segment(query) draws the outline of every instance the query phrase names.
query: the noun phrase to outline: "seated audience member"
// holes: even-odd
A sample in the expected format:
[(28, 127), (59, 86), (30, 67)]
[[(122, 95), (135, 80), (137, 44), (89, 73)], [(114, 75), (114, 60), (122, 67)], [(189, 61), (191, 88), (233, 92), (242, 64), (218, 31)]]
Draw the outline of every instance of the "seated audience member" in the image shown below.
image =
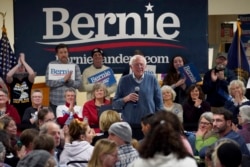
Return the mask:
[(82, 114), (85, 119), (86, 117), (91, 128), (94, 128), (95, 132), (98, 133), (100, 132), (99, 126), (99, 122), (98, 113), (102, 105), (110, 104), (110, 100), (106, 99), (107, 93), (107, 89), (105, 85), (101, 83), (95, 83), (92, 90), (92, 100), (87, 101), (84, 105), (83, 108)]
[(9, 135), (5, 130), (1, 130), (0, 128), (0, 142), (2, 142), (6, 150), (4, 163), (5, 163), (13, 167), (16, 166), (19, 160), (24, 157), (25, 153), (24, 149), (19, 150), (21, 151), (15, 149), (15, 148), (11, 146), (11, 140)]
[(6, 116), (2, 118), (1, 117), (0, 122), (3, 126), (3, 130), (5, 130), (8, 134), (10, 136), (11, 142), (12, 147), (14, 147), (17, 143), (19, 137), (17, 133), (17, 127), (15, 122), (11, 117), (7, 116)]
[(38, 115), (39, 110), (43, 108), (42, 104), (43, 96), (41, 90), (36, 89), (38, 90), (34, 90), (31, 95), (32, 106), (27, 108), (26, 109), (23, 116), (22, 121), (22, 128), (25, 129), (32, 128), (36, 128), (37, 115)]
[(163, 84), (161, 85), (167, 85), (172, 87), (176, 93), (176, 95), (175, 102), (180, 104), (184, 104), (183, 103), (186, 98), (186, 92), (187, 86), (185, 83), (186, 79), (182, 77), (178, 69), (178, 68), (183, 66), (187, 63), (183, 56), (179, 55), (175, 55), (171, 60), (170, 67), (166, 75), (163, 80)]
[(23, 131), (22, 132), (20, 135), (19, 141), (20, 139), (21, 144), (25, 146), (25, 150), (26, 154), (33, 150), (33, 142), (35, 137), (39, 135), (39, 131), (37, 129), (31, 128), (33, 129), (26, 129)]
[(33, 150), (43, 150), (48, 151), (53, 157), (54, 155), (55, 151), (54, 153), (55, 145), (54, 140), (52, 136), (48, 134), (42, 134), (44, 135), (39, 135), (34, 138), (33, 145)]
[(243, 82), (239, 80), (235, 80), (231, 81), (228, 87), (228, 91), (231, 98), (230, 98), (225, 102), (225, 106), (224, 107), (233, 113), (233, 122), (236, 126), (238, 123), (238, 121), (237, 116), (239, 112), (239, 107), (243, 105), (250, 105), (250, 101), (245, 97), (246, 89)]
[(17, 167), (55, 167), (56, 165), (56, 163), (54, 159), (49, 152), (48, 152), (44, 150), (34, 150), (29, 153), (22, 159), (18, 162)]
[(73, 119), (69, 126), (69, 134), (71, 138), (71, 143), (65, 143), (64, 148), (60, 156), (60, 160), (59, 165), (66, 165), (68, 162), (73, 161), (89, 161), (91, 157), (94, 147), (89, 144), (92, 142), (93, 135), (92, 131), (89, 126), (87, 122), (80, 122), (79, 120)]
[[(150, 130), (151, 125), (152, 123), (152, 119), (154, 115), (155, 114), (150, 113), (152, 114), (148, 114), (142, 117), (141, 120), (141, 128), (145, 138), (146, 134), (147, 135)], [(143, 139), (139, 141), (140, 145), (144, 140), (144, 137)]]
[(227, 99), (224, 94), (228, 94), (228, 86), (231, 81), (236, 79), (235, 73), (227, 68), (226, 69), (227, 63), (227, 58), (225, 53), (218, 53), (217, 57), (215, 61), (216, 66), (207, 72), (206, 72), (204, 76), (202, 88), (204, 93), (206, 94), (206, 100), (210, 105), (212, 110), (208, 110), (213, 112), (213, 109), (216, 108), (224, 107), (225, 103)]
[[(91, 55), (93, 59), (93, 64), (85, 69), (82, 74), (83, 90), (87, 92), (87, 100), (91, 100), (92, 98), (93, 92), (92, 92), (94, 88), (95, 83), (93, 83), (89, 82), (89, 78), (99, 73), (104, 72), (104, 71), (110, 69), (111, 71), (113, 70), (109, 67), (105, 65), (103, 65), (103, 58), (104, 54), (102, 49), (98, 48), (96, 48), (92, 50)], [(115, 92), (117, 88), (117, 84), (116, 82), (111, 85), (107, 86), (107, 91), (105, 96), (108, 96)]]
[(217, 142), (215, 147), (214, 145), (214, 150), (212, 154), (212, 160), (213, 166), (218, 167), (239, 167), (242, 163), (242, 155), (241, 150), (239, 146), (235, 141), (228, 139), (229, 140), (224, 140)]
[(239, 134), (243, 137), (247, 145), (249, 150), (250, 150), (250, 105), (244, 105), (239, 108), (238, 120), (239, 126), (240, 124), (242, 128), (236, 132)]
[(7, 90), (8, 90), (8, 88), (5, 83), (3, 79), (0, 77), (0, 88)]
[(160, 166), (164, 166), (193, 167), (197, 167), (196, 161), (189, 152), (185, 148), (182, 138), (179, 131), (175, 128), (176, 123), (174, 121), (180, 122), (177, 116), (171, 112), (159, 111), (154, 115), (153, 119), (149, 133), (151, 135), (146, 135), (145, 140), (139, 148), (140, 157), (132, 162), (128, 167), (137, 167), (141, 166), (145, 167)]
[(25, 109), (31, 106), (31, 92), (32, 86), (35, 80), (36, 73), (33, 70), (25, 60), (25, 56), (24, 53), (20, 53), (19, 59), (18, 60), (18, 64), (15, 66), (7, 73), (6, 80), (9, 86), (10, 90), (10, 103), (17, 109), (21, 119), (22, 119)]
[(118, 160), (115, 165), (116, 167), (125, 166), (126, 166), (132, 162), (139, 157), (139, 155), (136, 149), (131, 145), (132, 137), (132, 131), (130, 125), (126, 122), (116, 122), (111, 125), (108, 131), (109, 132), (109, 136), (108, 139), (114, 141), (115, 141), (118, 146)]
[[(60, 156), (60, 152), (61, 153), (63, 148), (60, 145), (61, 140), (60, 135), (60, 126), (56, 123), (52, 121), (47, 121), (49, 122), (45, 122), (40, 128), (40, 132), (39, 135), (42, 135), (47, 134), (52, 136), (53, 137), (55, 146), (54, 151), (54, 157), (56, 161), (57, 166), (59, 161)], [(51, 112), (54, 114), (52, 111)]]
[(12, 167), (7, 164), (5, 162), (4, 164), (6, 151), (5, 147), (1, 141), (0, 142), (0, 166), (3, 167)]
[(80, 120), (81, 121), (83, 120), (82, 115), (82, 107), (80, 106), (75, 105), (76, 103), (76, 90), (73, 88), (67, 88), (65, 91), (64, 95), (65, 99), (65, 103), (66, 104), (57, 106), (56, 111), (57, 121), (60, 126), (63, 127), (64, 124), (70, 124), (65, 122), (71, 122), (71, 120), (76, 119)]
[(183, 122), (183, 110), (182, 105), (174, 102), (174, 101), (176, 97), (176, 93), (172, 87), (165, 85), (161, 87), (162, 94), (163, 100), (164, 109), (169, 112), (172, 112), (177, 115), (181, 122)]
[[(239, 144), (242, 154), (247, 155), (245, 156), (250, 156), (250, 154), (245, 142), (242, 136), (239, 135), (239, 134), (232, 130), (232, 125), (233, 115), (231, 112), (224, 108), (215, 108), (213, 114), (213, 131), (218, 134), (219, 138), (219, 140), (226, 138), (233, 140)], [(200, 150), (199, 155), (201, 159), (204, 159), (207, 147), (207, 145)]]
[(0, 89), (0, 118), (7, 116), (8, 116), (12, 117), (16, 124), (20, 124), (21, 122), (20, 116), (19, 116), (18, 112), (15, 107), (8, 103), (8, 91), (4, 89)]
[(108, 138), (109, 134), (108, 135), (108, 130), (112, 124), (116, 122), (120, 122), (121, 120), (120, 114), (113, 110), (107, 110), (105, 111), (100, 115), (99, 122), (100, 129), (102, 133), (103, 134), (97, 135), (93, 138), (93, 140), (91, 144), (94, 146), (97, 141), (103, 138)]
[(115, 166), (115, 164), (118, 160), (118, 151), (117, 144), (113, 141), (107, 140), (109, 139), (100, 139), (96, 144), (94, 148), (94, 150), (90, 160), (89, 159), (88, 167), (111, 167)]
[(193, 149), (194, 155), (198, 155), (198, 153), (203, 147), (211, 145), (217, 141), (218, 140), (218, 136), (217, 134), (213, 132), (213, 113), (211, 112), (206, 112), (201, 115), (199, 120), (198, 129), (195, 134), (194, 136), (190, 135), (189, 134), (188, 139)]
[(198, 85), (192, 85), (188, 88), (187, 95), (188, 93), (188, 97), (187, 99), (183, 105), (183, 121), (184, 129), (187, 131), (196, 131), (198, 128), (197, 122), (198, 122), (200, 117), (204, 112), (209, 111), (211, 110), (209, 103), (204, 100), (205, 98), (205, 97), (200, 86)]
[(47, 108), (44, 108), (40, 110), (39, 109), (37, 122), (38, 128), (39, 130), (40, 128), (44, 123), (52, 121), (53, 122), (55, 121), (55, 117), (54, 113), (51, 109)]

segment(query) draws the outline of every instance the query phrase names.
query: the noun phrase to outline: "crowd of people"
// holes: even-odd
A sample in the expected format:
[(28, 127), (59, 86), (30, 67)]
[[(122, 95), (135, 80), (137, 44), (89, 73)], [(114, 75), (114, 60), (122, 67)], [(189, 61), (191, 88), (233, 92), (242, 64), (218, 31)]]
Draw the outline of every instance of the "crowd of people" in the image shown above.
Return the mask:
[[(92, 82), (91, 77), (100, 75), (107, 70), (112, 72), (111, 68), (103, 64), (104, 52), (101, 48), (94, 48), (91, 53), (93, 64), (81, 72), (78, 65), (69, 62), (69, 47), (64, 44), (58, 44), (55, 49), (57, 60), (49, 62), (45, 75), (46, 85), (50, 88), (49, 101), (49, 106), (43, 106), (42, 101), (44, 97), (42, 90), (31, 90), (36, 74), (32, 68), (25, 60), (25, 55), (21, 53), (18, 60), (18, 64), (9, 71), (5, 79), (0, 78), (0, 166), (24, 167), (55, 167), (77, 166), (88, 167), (124, 167), (143, 166), (148, 167), (159, 166), (200, 167), (204, 166), (211, 167), (235, 167), (249, 165), (250, 157), (250, 102), (246, 95), (245, 83), (236, 79), (234, 72), (226, 68), (227, 58), (225, 54), (217, 54), (215, 67), (205, 74), (202, 84), (187, 84), (186, 79), (180, 72), (179, 68), (189, 63), (183, 55), (177, 55), (172, 58), (169, 69), (161, 83), (156, 78), (153, 74), (145, 73), (147, 62), (142, 52), (137, 50), (131, 58), (129, 63), (130, 71), (123, 75), (117, 83), (114, 79), (111, 83), (99, 81)], [(50, 70), (52, 68), (70, 68), (73, 69), (59, 78), (51, 76)], [(76, 103), (77, 90), (87, 92), (87, 101), (81, 106)], [(114, 97), (109, 96), (114, 92)]]

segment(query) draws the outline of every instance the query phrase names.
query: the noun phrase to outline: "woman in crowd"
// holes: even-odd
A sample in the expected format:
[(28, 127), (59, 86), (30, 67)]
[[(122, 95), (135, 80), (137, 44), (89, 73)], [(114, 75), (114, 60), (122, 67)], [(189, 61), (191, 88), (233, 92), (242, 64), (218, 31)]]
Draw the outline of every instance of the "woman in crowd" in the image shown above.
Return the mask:
[(162, 94), (164, 106), (165, 110), (171, 112), (175, 113), (177, 115), (181, 122), (183, 122), (183, 112), (182, 105), (179, 104), (174, 102), (174, 101), (176, 97), (176, 93), (173, 89), (172, 87), (165, 85), (161, 87)]
[(90, 160), (88, 164), (88, 167), (114, 167), (116, 162), (118, 161), (118, 148), (117, 144), (113, 141), (106, 139), (100, 139), (96, 144), (92, 155)]
[(249, 150), (250, 150), (250, 105), (244, 105), (239, 108), (238, 120), (239, 126), (240, 124), (242, 128), (236, 132), (239, 134), (244, 138)]
[(185, 81), (186, 79), (182, 77), (178, 69), (180, 67), (184, 66), (186, 63), (185, 58), (179, 55), (176, 55), (172, 58), (169, 69), (166, 76), (164, 77), (163, 81), (163, 85), (168, 85), (172, 87), (175, 91), (177, 95), (176, 94), (175, 102), (178, 103), (182, 104), (184, 101), (186, 97), (186, 86)]
[(198, 153), (203, 147), (211, 145), (217, 141), (219, 137), (216, 133), (214, 133), (212, 129), (213, 127), (213, 113), (211, 112), (204, 112), (200, 117), (198, 127), (198, 129), (196, 133), (192, 133), (196, 135), (189, 134), (188, 139), (193, 149), (194, 155), (199, 155)]
[(83, 111), (82, 116), (83, 114), (84, 119), (87, 119), (89, 124), (91, 128), (94, 128), (95, 132), (98, 133), (100, 132), (99, 125), (99, 120), (98, 115), (99, 110), (102, 105), (110, 104), (110, 100), (106, 99), (107, 93), (108, 95), (107, 89), (105, 85), (101, 83), (97, 83), (93, 86), (92, 95), (93, 99), (86, 102), (83, 107)]
[(89, 161), (90, 158), (92, 154), (94, 148), (90, 145), (91, 141), (92, 143), (93, 133), (89, 126), (87, 122), (83, 122), (76, 119), (73, 119), (69, 126), (69, 134), (71, 138), (72, 143), (65, 143), (64, 148), (60, 156), (60, 160), (59, 164), (62, 165), (66, 165), (68, 162), (73, 161)]
[(205, 96), (200, 86), (198, 85), (192, 85), (188, 88), (187, 95), (188, 95), (187, 99), (183, 105), (183, 121), (184, 129), (187, 131), (196, 131), (198, 128), (197, 122), (199, 121), (200, 117), (204, 112), (209, 111), (210, 111), (210, 107), (209, 103), (204, 100), (205, 98)]
[(234, 80), (232, 81), (231, 81), (228, 87), (228, 91), (230, 96), (229, 97), (227, 101), (226, 100), (225, 105), (224, 107), (233, 113), (233, 122), (236, 126), (238, 123), (238, 121), (237, 116), (239, 112), (239, 107), (243, 105), (250, 105), (250, 101), (245, 96), (246, 91), (246, 87), (245, 87), (243, 82), (240, 80)]
[(99, 135), (97, 135), (93, 138), (92, 145), (96, 145), (94, 144), (100, 139), (104, 138), (108, 138), (109, 135), (108, 130), (111, 125), (116, 122), (120, 122), (121, 120), (120, 114), (117, 112), (113, 110), (107, 110), (103, 112), (100, 116), (99, 123), (100, 129), (103, 134)]
[(137, 159), (130, 164), (129, 167), (134, 167), (141, 166), (145, 167), (160, 166), (170, 166), (187, 167), (185, 166), (192, 167), (197, 167), (196, 161), (189, 152), (185, 148), (180, 131), (176, 131), (176, 122), (179, 122), (180, 125), (181, 123), (176, 115), (170, 112), (160, 111), (155, 114), (150, 130), (148, 135), (146, 135), (145, 140), (139, 148), (140, 158)]
[(73, 88), (67, 88), (65, 91), (64, 95), (65, 99), (65, 103), (66, 104), (57, 106), (56, 111), (56, 115), (58, 124), (62, 127), (65, 125), (63, 124), (68, 124), (70, 123), (72, 119), (77, 119), (81, 121), (83, 120), (82, 115), (82, 107), (80, 106), (75, 105), (76, 103), (76, 90)]
[(37, 126), (38, 130), (44, 123), (51, 121), (55, 121), (56, 120), (55, 117), (54, 112), (49, 108), (42, 108), (44, 109), (40, 109), (38, 113), (38, 114), (37, 118), (38, 117), (37, 122), (38, 128)]

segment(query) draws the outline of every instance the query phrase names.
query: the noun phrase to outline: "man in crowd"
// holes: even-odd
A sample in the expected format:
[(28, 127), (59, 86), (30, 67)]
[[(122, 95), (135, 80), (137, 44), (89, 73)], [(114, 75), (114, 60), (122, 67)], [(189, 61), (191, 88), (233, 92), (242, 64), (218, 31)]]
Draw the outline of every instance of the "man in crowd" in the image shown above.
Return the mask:
[[(46, 83), (50, 88), (50, 106), (52, 109), (55, 115), (56, 115), (56, 107), (65, 103), (64, 94), (65, 90), (70, 87), (77, 89), (80, 87), (81, 83), (81, 74), (79, 66), (70, 62), (69, 61), (69, 57), (68, 46), (64, 44), (58, 44), (55, 49), (58, 60), (53, 61), (49, 63), (47, 67), (46, 74)], [(72, 79), (72, 76), (73, 72), (71, 71), (64, 75), (62, 78), (58, 79), (51, 79), (53, 78), (48, 75), (51, 75), (50, 70), (50, 69), (59, 64), (62, 68), (65, 65), (71, 65), (73, 64), (75, 68), (74, 69), (74, 79)]]

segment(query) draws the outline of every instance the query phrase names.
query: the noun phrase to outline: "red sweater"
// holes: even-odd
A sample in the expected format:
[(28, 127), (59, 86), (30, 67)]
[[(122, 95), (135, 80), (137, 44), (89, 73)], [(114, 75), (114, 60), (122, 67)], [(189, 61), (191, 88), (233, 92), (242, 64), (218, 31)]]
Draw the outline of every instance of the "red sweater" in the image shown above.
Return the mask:
[[(100, 132), (99, 125), (99, 121), (97, 107), (95, 105), (95, 99), (93, 99), (88, 101), (84, 104), (83, 109), (83, 114), (82, 112), (83, 118), (86, 117), (87, 117), (89, 125), (91, 126), (89, 127), (94, 127), (95, 132), (98, 133)], [(110, 104), (110, 101), (106, 99), (104, 101), (104, 105), (109, 104)]]
[(11, 117), (12, 117), (16, 124), (20, 124), (21, 122), (21, 120), (16, 108), (12, 105), (7, 103), (6, 104), (6, 114), (7, 114)]

